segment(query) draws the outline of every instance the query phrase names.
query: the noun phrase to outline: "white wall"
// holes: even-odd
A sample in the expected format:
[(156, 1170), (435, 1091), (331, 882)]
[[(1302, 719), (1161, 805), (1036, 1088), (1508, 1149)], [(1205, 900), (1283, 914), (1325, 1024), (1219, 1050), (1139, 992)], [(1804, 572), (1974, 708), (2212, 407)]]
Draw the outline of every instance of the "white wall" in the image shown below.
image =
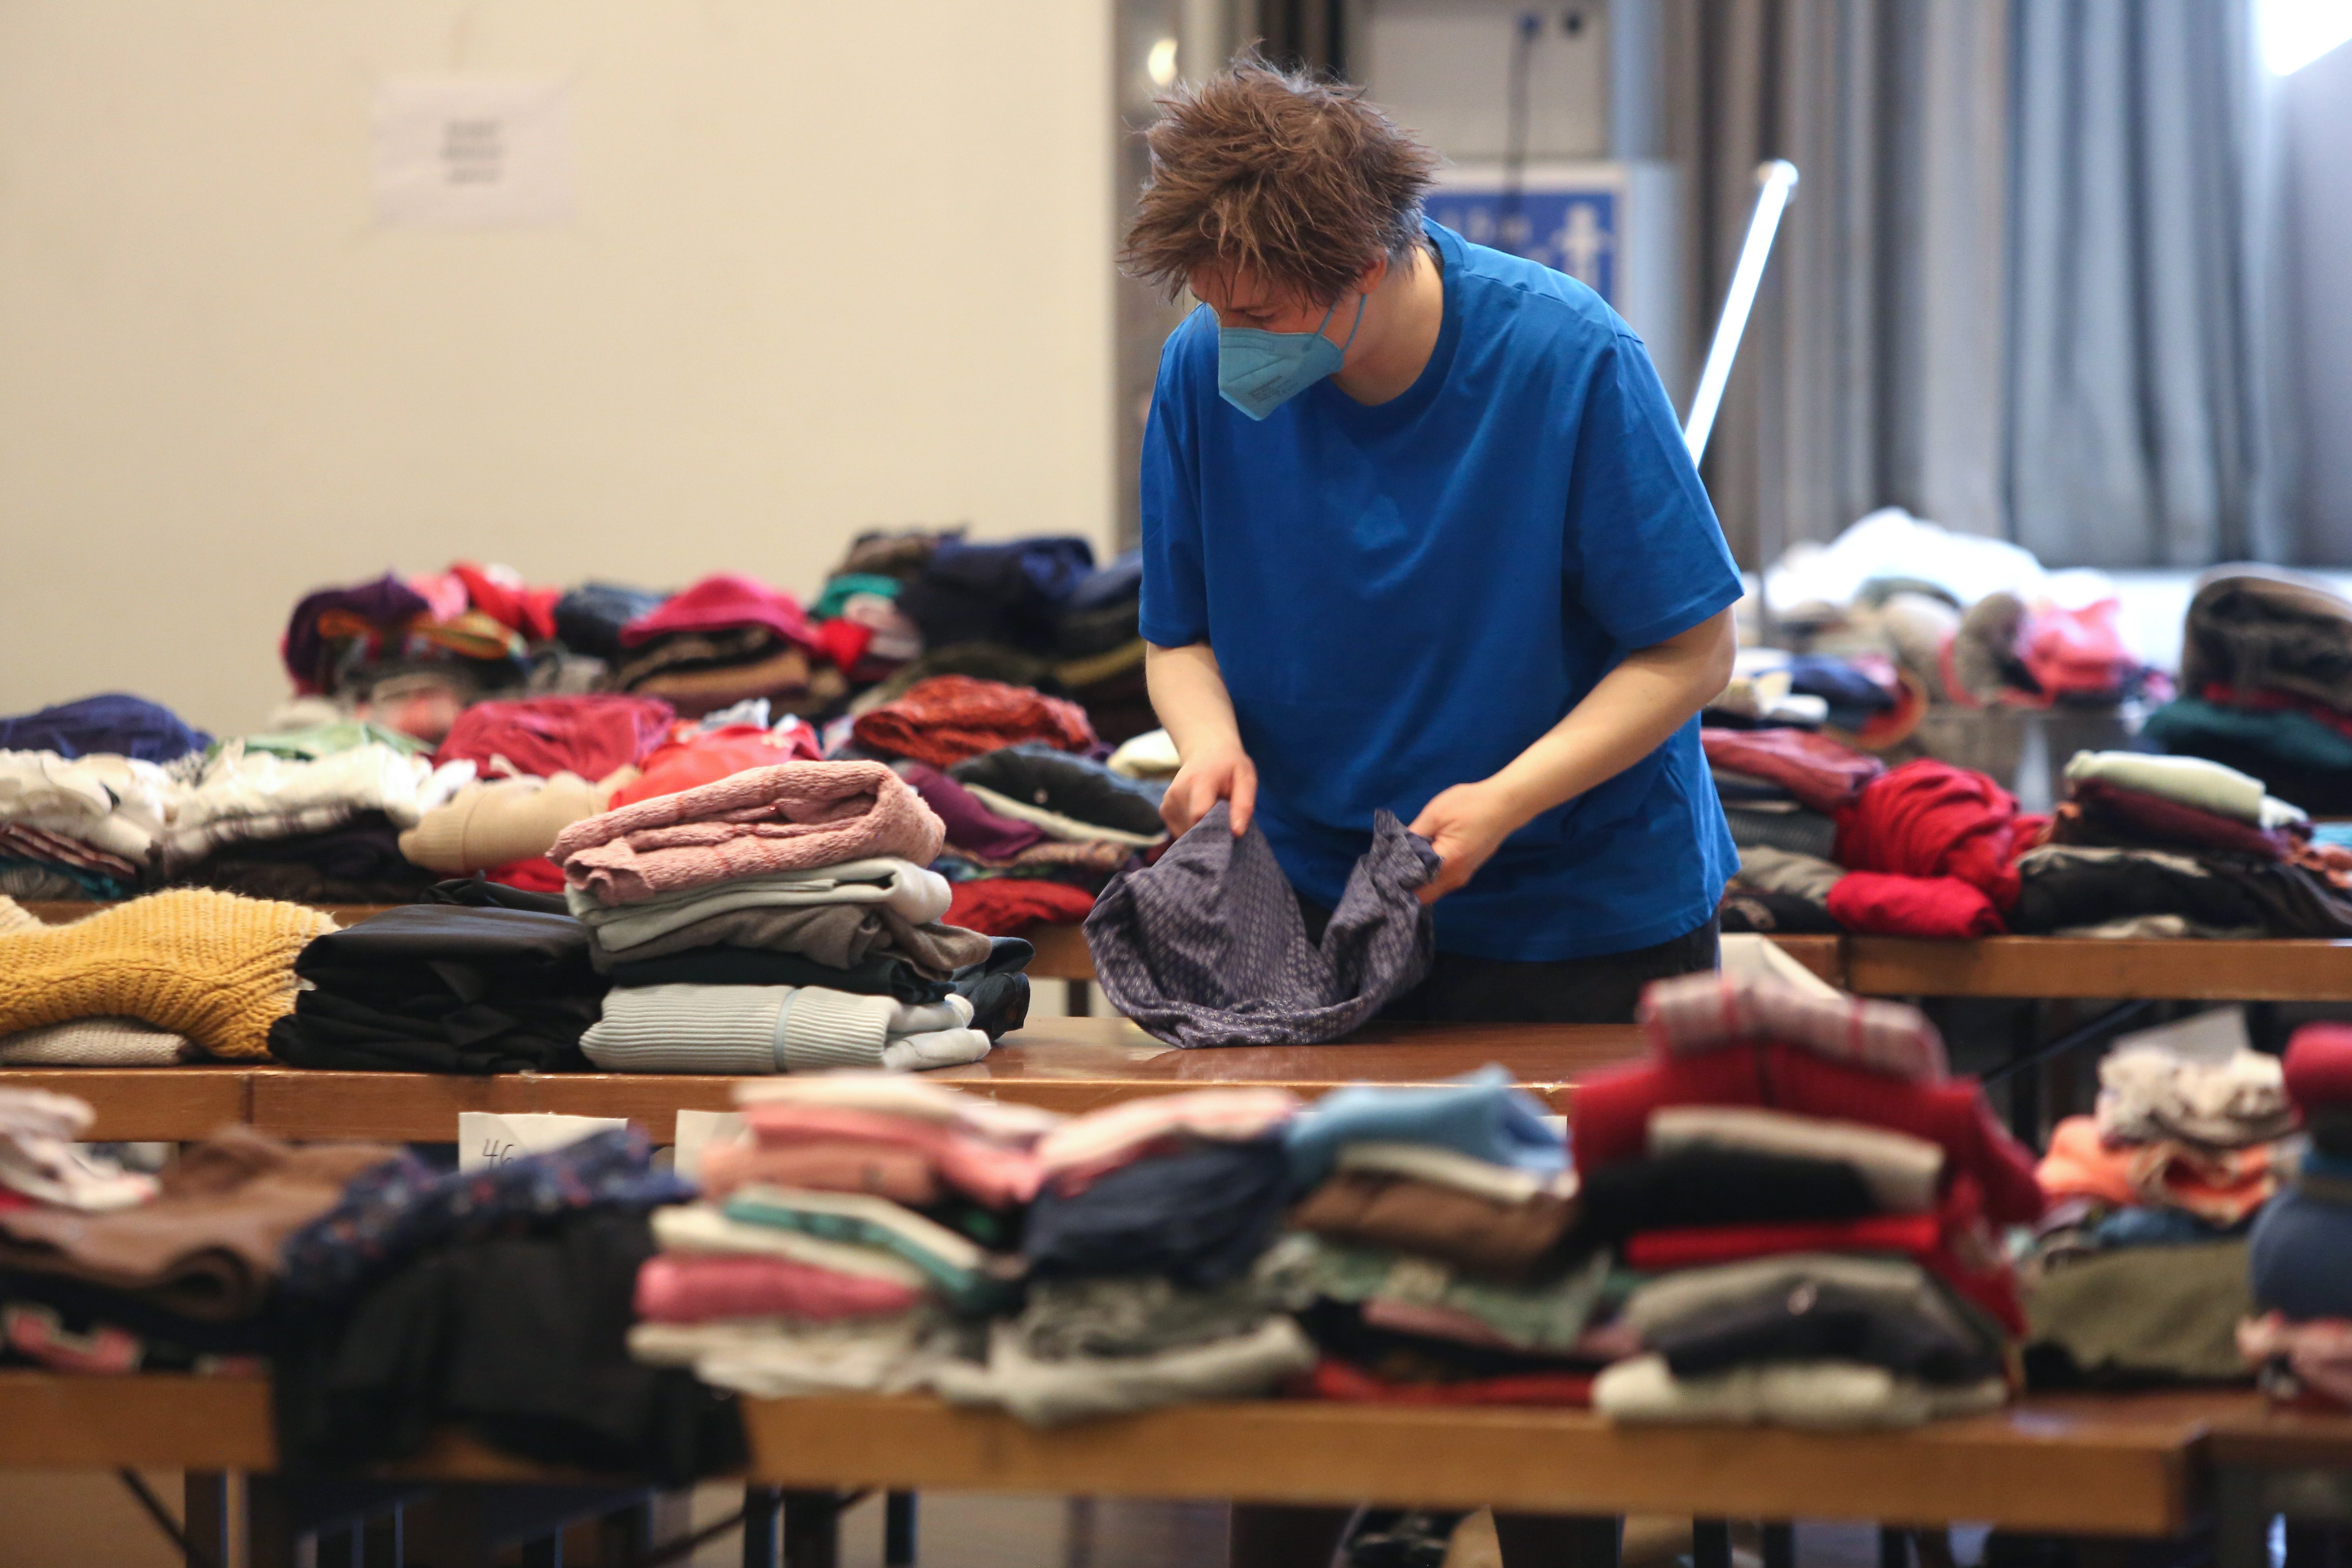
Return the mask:
[[(1108, 540), (1111, 493), (1108, 0), (0, 0), (0, 714), (111, 688), (141, 691), (215, 728), (254, 724), (285, 689), (274, 648), (291, 603), (309, 587), (470, 557), (508, 562), (543, 583), (602, 576), (660, 586), (730, 567), (808, 593), (859, 526), (968, 521), (984, 536), (1060, 530)], [(377, 227), (369, 187), (368, 107), (383, 77), (447, 73), (569, 78), (578, 149), (579, 219), (562, 230), (443, 234)]]

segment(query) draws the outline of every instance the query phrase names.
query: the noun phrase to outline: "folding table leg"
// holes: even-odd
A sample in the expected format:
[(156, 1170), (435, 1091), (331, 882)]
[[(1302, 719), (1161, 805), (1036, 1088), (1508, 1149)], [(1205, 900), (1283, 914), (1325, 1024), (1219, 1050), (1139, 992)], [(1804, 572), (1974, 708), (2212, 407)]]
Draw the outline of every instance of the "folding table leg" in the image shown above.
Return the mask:
[(832, 1490), (787, 1490), (782, 1493), (783, 1568), (838, 1568), (838, 1528), (841, 1499)]
[(1693, 1522), (1693, 1568), (1731, 1568), (1730, 1533), (1727, 1521), (1695, 1519)]
[(776, 1488), (747, 1485), (744, 1494), (744, 1513), (741, 1539), (741, 1560), (743, 1568), (776, 1568), (778, 1542), (778, 1514), (783, 1494)]
[(183, 1532), (190, 1547), (189, 1568), (226, 1568), (232, 1559), (227, 1474), (215, 1471), (188, 1471), (184, 1476)]
[(917, 1499), (915, 1493), (894, 1491), (886, 1493), (885, 1503), (883, 1563), (886, 1568), (912, 1568), (917, 1557)]
[(1882, 1527), (1878, 1532), (1879, 1568), (1909, 1568), (1909, 1551), (1910, 1540), (1907, 1531)]
[(1761, 1526), (1761, 1552), (1764, 1568), (1795, 1568), (1795, 1541), (1793, 1525), (1786, 1522), (1767, 1522)]
[(1066, 981), (1066, 1014), (1073, 1018), (1091, 1016), (1092, 1008), (1090, 983), (1080, 980)]

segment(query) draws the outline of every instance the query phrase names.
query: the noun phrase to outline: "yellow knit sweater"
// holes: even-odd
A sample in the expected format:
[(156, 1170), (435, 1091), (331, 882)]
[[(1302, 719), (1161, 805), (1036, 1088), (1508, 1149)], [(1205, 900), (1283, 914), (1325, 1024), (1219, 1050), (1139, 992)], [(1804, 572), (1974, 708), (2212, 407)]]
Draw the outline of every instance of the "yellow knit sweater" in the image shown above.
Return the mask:
[(300, 905), (247, 898), (208, 889), (184, 889), (146, 896), (61, 926), (46, 926), (5, 897), (0, 897), (0, 1035), (91, 1016), (130, 1016), (185, 1037), (215, 1056), (247, 1059), (265, 1058), (269, 1025), (291, 1010), (297, 988), (292, 963), (309, 942), (338, 928), (331, 916)]

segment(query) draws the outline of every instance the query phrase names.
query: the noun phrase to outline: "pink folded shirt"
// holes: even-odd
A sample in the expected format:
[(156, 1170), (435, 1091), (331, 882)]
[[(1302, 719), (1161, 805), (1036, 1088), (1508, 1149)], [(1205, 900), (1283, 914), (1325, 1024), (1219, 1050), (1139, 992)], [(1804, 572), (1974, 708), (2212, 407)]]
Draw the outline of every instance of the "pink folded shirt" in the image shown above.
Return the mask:
[(1042, 1168), (1034, 1153), (991, 1143), (933, 1122), (852, 1110), (787, 1103), (749, 1105), (742, 1113), (761, 1149), (789, 1148), (795, 1144), (858, 1142), (918, 1152), (929, 1159), (939, 1178), (976, 1201), (993, 1207), (1026, 1203), (1034, 1197), (1042, 1181)]
[(822, 1321), (896, 1314), (915, 1307), (922, 1293), (893, 1281), (843, 1274), (782, 1258), (698, 1254), (656, 1256), (642, 1265), (636, 1284), (635, 1308), (638, 1318), (656, 1322), (691, 1323), (721, 1319), (779, 1317)]
[(823, 1141), (769, 1148), (743, 1142), (707, 1145), (698, 1174), (701, 1187), (711, 1197), (722, 1197), (745, 1185), (768, 1184), (790, 1188), (874, 1194), (910, 1206), (927, 1206), (940, 1201), (940, 1184), (929, 1156), (922, 1151), (863, 1142)]
[(1244, 1142), (1263, 1135), (1296, 1117), (1301, 1101), (1287, 1090), (1265, 1087), (1203, 1089), (1130, 1100), (1077, 1117), (1049, 1132), (1037, 1145), (1038, 1161), (1059, 1192), (1073, 1195), (1099, 1176), (1189, 1138)]
[(944, 844), (944, 825), (905, 782), (881, 763), (795, 762), (747, 770), (695, 788), (647, 799), (574, 823), (561, 833), (549, 854), (564, 868), (570, 885), (585, 889), (604, 905), (623, 904), (740, 878), (803, 870), (868, 858), (898, 858), (926, 865), (938, 857)]

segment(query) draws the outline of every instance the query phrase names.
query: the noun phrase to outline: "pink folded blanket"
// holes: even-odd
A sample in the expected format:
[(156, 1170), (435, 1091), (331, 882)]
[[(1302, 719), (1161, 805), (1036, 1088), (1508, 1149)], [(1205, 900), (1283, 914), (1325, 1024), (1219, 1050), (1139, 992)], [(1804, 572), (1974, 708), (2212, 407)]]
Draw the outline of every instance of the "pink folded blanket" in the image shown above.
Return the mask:
[(898, 858), (928, 865), (944, 844), (944, 825), (910, 787), (886, 765), (870, 762), (794, 762), (746, 770), (698, 787), (642, 801), (574, 823), (558, 837), (551, 852), (572, 883), (607, 905), (624, 904), (714, 883), (873, 858)]

